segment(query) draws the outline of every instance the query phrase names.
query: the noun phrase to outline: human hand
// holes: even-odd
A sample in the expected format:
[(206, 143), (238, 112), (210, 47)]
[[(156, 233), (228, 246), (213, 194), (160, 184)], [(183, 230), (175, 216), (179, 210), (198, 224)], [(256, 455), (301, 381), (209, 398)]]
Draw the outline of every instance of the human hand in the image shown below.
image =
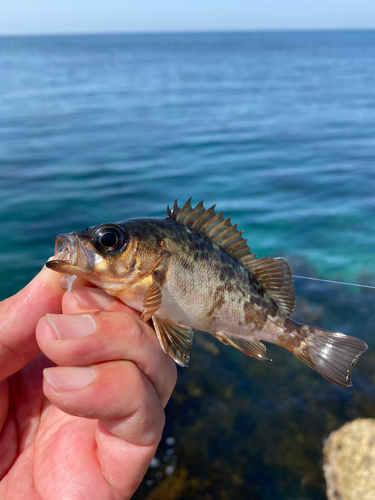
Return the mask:
[(156, 450), (164, 424), (163, 408), (168, 401), (176, 380), (175, 362), (161, 351), (154, 331), (139, 319), (138, 313), (98, 289), (77, 285), (61, 299), (62, 292), (58, 284), (60, 276), (45, 269), (24, 291), (0, 304), (0, 451), (0, 498), (5, 500), (104, 499), (127, 499), (131, 497), (142, 478)]

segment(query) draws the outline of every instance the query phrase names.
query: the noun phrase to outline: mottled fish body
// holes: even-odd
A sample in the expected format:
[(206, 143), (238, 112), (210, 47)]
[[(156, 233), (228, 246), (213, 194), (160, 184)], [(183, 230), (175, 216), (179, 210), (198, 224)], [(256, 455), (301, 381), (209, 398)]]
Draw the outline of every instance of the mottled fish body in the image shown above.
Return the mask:
[(350, 386), (353, 366), (368, 346), (357, 338), (310, 326), (298, 324), (289, 318), (295, 303), (294, 285), (291, 271), (285, 259), (256, 258), (235, 225), (212, 207), (206, 211), (202, 201), (193, 209), (189, 200), (181, 209), (175, 203), (167, 218), (139, 218), (112, 224), (103, 224), (74, 233), (58, 236), (56, 240), (55, 260), (49, 261), (47, 266), (59, 272), (80, 275), (140, 312), (144, 321), (152, 319), (161, 347), (181, 366), (188, 365), (194, 330), (208, 331), (222, 341), (260, 360), (268, 360), (263, 340), (282, 346), (329, 380), (343, 386)]

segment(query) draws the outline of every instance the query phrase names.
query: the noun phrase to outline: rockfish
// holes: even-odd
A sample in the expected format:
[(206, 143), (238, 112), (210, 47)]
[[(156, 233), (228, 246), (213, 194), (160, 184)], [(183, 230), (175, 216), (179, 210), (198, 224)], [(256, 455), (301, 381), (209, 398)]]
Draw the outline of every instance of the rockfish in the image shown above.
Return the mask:
[(138, 218), (120, 222), (100, 224), (80, 231), (56, 236), (55, 259), (47, 262), (47, 267), (64, 274), (81, 276), (140, 312), (144, 321), (152, 320), (161, 347), (181, 366), (188, 366), (194, 330), (208, 331), (221, 341), (259, 360), (268, 360), (265, 345), (260, 341), (266, 341), (283, 347), (332, 382), (342, 386), (351, 386), (351, 374), (353, 367), (367, 347), (363, 341), (350, 336), (298, 323), (290, 319), (295, 303), (294, 283), (289, 265), (284, 258), (256, 258), (235, 225), (231, 225), (231, 217), (225, 219), (223, 212), (215, 213), (215, 205), (206, 210), (202, 201), (192, 208), (190, 198), (180, 210), (176, 201), (171, 211), (168, 206), (167, 218)]

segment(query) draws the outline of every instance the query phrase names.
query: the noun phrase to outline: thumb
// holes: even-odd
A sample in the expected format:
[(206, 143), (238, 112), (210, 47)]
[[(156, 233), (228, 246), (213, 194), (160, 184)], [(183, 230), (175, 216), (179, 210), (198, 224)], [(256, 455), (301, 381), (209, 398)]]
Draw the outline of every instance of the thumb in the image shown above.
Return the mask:
[(48, 313), (61, 313), (61, 298), (64, 292), (59, 285), (61, 275), (44, 267), (38, 275), (24, 288), (13, 296), (0, 302), (0, 380), (4, 379), (17, 371), (29, 362), (39, 351), (35, 338), (35, 329), (39, 319)]

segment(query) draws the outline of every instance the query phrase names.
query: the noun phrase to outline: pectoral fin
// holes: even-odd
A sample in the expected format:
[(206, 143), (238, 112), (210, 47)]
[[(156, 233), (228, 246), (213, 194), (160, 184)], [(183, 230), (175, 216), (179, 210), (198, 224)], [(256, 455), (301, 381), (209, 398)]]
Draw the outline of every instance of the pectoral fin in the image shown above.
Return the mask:
[(268, 358), (267, 358), (265, 345), (258, 341), (254, 339), (245, 339), (243, 338), (230, 336), (222, 333), (218, 333), (214, 335), (223, 343), (231, 346), (245, 353), (246, 354), (262, 361), (272, 361)]
[(161, 304), (163, 296), (162, 295), (162, 286), (164, 282), (165, 278), (166, 268), (167, 262), (170, 256), (169, 252), (163, 252), (155, 264), (151, 274), (149, 275), (147, 279), (151, 278), (152, 282), (145, 296), (143, 303), (143, 310), (141, 318), (142, 320), (147, 321), (154, 315), (159, 308)]
[(161, 304), (162, 300), (162, 291), (159, 283), (154, 280), (153, 283), (148, 290), (145, 297), (143, 305), (144, 307), (141, 318), (142, 320), (147, 321), (152, 317), (159, 308)]
[(184, 367), (188, 366), (193, 339), (193, 330), (189, 327), (176, 323), (172, 321), (153, 316), (152, 318), (155, 330), (156, 330), (157, 336), (163, 351), (171, 356), (177, 364)]

